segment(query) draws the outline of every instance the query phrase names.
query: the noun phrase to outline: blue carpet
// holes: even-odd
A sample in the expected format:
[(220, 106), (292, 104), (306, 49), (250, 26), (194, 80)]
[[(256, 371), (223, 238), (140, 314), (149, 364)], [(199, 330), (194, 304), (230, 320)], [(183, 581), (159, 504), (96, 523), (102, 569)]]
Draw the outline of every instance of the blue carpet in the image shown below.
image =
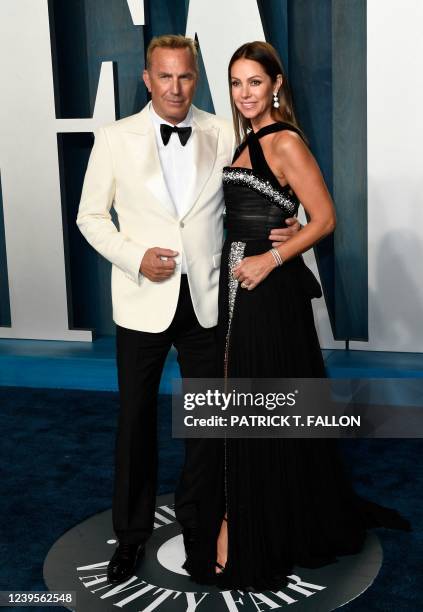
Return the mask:
[[(0, 388), (2, 494), (0, 502), (2, 563), (0, 571), (0, 590), (45, 590), (42, 575), (43, 561), (50, 547), (68, 529), (91, 515), (109, 508), (111, 503), (114, 436), (117, 417), (117, 397), (116, 393), (67, 390), (12, 388)], [(422, 440), (348, 440), (341, 443), (359, 493), (379, 503), (396, 508), (411, 521), (414, 531), (410, 533), (379, 530), (385, 558), (383, 567), (373, 586), (363, 596), (341, 609), (347, 611), (370, 611), (396, 612), (421, 610), (423, 600), (423, 583), (421, 579), (422, 553), (422, 534), (423, 472), (421, 462)], [(183, 451), (182, 442), (171, 438), (170, 397), (161, 395), (159, 408), (160, 416), (159, 436), (160, 452), (159, 493), (173, 492), (181, 464)], [(64, 608), (47, 608), (52, 611)]]
[[(117, 378), (115, 358), (115, 338), (111, 336), (103, 336), (91, 342), (39, 341), (34, 340), (6, 339), (0, 340), (0, 386), (77, 389), (86, 390), (117, 391)], [(423, 377), (423, 353), (398, 353), (384, 352), (329, 349), (323, 351), (328, 376), (332, 378), (405, 378), (414, 379)], [(160, 387), (160, 394), (172, 394), (172, 379), (181, 377), (176, 359), (176, 350), (172, 348), (166, 361)]]

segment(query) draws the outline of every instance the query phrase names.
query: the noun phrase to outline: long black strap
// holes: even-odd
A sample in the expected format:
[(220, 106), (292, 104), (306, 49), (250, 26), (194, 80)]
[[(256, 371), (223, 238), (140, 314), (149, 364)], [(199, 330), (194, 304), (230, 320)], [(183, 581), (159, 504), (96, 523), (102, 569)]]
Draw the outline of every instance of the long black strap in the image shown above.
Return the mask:
[(300, 130), (291, 124), (284, 122), (276, 122), (265, 126), (256, 132), (252, 131), (248, 134), (246, 138), (236, 150), (232, 164), (237, 159), (247, 145), (248, 145), (249, 153), (252, 169), (260, 175), (266, 178), (279, 187), (279, 183), (270, 168), (264, 155), (259, 139), (268, 134), (280, 131), (287, 130), (295, 131), (297, 133), (303, 138)]
[(269, 166), (264, 155), (262, 147), (259, 140), (264, 136), (268, 134), (285, 130), (289, 130), (294, 131), (301, 136), (301, 132), (295, 127), (287, 123), (278, 122), (265, 126), (254, 133), (253, 131), (248, 135), (247, 140), (252, 167), (259, 175), (264, 177), (280, 188), (279, 183)]

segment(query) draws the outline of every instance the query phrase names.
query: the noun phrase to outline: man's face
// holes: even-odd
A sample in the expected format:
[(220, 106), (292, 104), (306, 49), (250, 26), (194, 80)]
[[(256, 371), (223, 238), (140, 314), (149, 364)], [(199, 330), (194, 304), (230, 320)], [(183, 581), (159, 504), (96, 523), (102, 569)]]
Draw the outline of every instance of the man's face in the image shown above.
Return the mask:
[(150, 68), (143, 73), (144, 81), (151, 95), (153, 107), (157, 114), (165, 120), (174, 125), (179, 123), (186, 117), (194, 95), (197, 82), (197, 75), (195, 61), (190, 50), (186, 48), (179, 49), (155, 48), (152, 53)]

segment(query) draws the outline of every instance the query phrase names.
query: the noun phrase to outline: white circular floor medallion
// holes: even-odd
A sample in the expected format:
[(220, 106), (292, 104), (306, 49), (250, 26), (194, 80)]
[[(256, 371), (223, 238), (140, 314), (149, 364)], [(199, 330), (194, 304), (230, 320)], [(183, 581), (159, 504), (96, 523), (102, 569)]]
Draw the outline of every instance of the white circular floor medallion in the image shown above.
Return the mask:
[(111, 510), (96, 515), (69, 530), (50, 549), (44, 564), (44, 578), (49, 591), (76, 591), (76, 608), (68, 608), (81, 612), (115, 612), (119, 610), (130, 612), (250, 612), (289, 609), (293, 612), (329, 612), (356, 598), (370, 586), (379, 571), (382, 561), (382, 551), (377, 536), (370, 532), (363, 549), (359, 555), (340, 557), (337, 562), (315, 570), (296, 567), (288, 577), (288, 583), (276, 592), (246, 593), (239, 591), (221, 591), (215, 587), (198, 585), (193, 582), (182, 568), (185, 557), (182, 538), (173, 510), (173, 497), (169, 495), (157, 498), (155, 529), (147, 544), (145, 557), (138, 565), (134, 575), (124, 584), (112, 585), (107, 582), (107, 564), (115, 549), (116, 542), (112, 529)]
[(171, 538), (161, 545), (157, 552), (157, 560), (162, 567), (172, 572), (186, 576), (188, 575), (182, 566), (185, 560), (185, 553), (182, 535), (178, 535)]

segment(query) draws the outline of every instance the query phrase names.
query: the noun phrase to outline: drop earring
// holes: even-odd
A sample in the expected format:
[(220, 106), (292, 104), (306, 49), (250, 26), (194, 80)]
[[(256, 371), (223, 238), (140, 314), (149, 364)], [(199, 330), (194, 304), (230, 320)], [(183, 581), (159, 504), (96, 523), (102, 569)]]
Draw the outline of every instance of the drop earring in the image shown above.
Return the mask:
[(280, 104), (279, 105), (278, 92), (274, 92), (273, 95), (273, 107), (275, 108), (279, 108)]

